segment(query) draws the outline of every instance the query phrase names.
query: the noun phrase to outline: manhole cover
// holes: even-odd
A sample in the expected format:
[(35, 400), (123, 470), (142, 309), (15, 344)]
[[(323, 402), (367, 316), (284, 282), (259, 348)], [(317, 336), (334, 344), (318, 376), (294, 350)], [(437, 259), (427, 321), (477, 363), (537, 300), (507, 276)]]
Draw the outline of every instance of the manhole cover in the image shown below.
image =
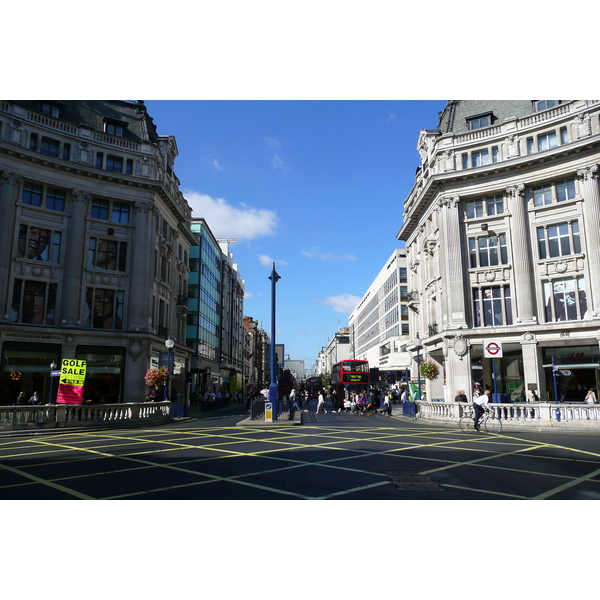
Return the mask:
[(431, 480), (429, 476), (420, 474), (414, 471), (388, 471), (387, 474), (400, 491), (426, 491), (439, 492), (443, 490), (438, 484)]

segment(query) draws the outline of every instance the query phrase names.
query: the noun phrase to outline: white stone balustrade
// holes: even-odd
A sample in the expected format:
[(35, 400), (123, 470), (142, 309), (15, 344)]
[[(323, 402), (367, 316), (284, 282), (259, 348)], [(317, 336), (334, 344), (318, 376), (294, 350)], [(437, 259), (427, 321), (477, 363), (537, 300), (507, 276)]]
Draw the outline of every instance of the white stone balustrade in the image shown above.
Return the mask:
[(165, 423), (170, 420), (170, 404), (166, 402), (145, 403), (105, 404), (75, 405), (63, 405), (59, 404), (31, 406), (0, 406), (0, 431), (35, 430), (44, 429), (63, 428), (67, 429), (81, 427), (126, 426), (148, 425)]
[[(600, 404), (593, 405), (578, 403), (553, 403), (538, 402), (534, 403), (516, 403), (506, 404), (494, 403), (489, 405), (501, 420), (503, 424), (503, 429), (525, 430), (540, 429), (571, 429), (600, 430)], [(422, 402), (417, 402), (418, 407), (417, 420), (438, 421), (458, 426), (458, 422), (466, 410), (470, 411), (472, 407), (471, 403), (439, 402)]]

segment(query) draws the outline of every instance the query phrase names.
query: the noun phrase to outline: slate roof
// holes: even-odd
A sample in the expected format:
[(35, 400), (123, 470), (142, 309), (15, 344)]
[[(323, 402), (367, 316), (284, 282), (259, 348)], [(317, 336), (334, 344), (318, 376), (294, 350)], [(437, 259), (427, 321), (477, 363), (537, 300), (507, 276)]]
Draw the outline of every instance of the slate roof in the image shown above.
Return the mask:
[[(49, 100), (42, 102), (56, 103), (61, 106), (59, 120), (76, 125), (84, 125), (98, 132), (104, 132), (104, 119), (125, 123), (127, 127), (124, 132), (123, 138), (133, 141), (143, 141), (156, 142), (158, 135), (153, 120), (148, 114), (143, 101), (99, 100)], [(34, 112), (40, 112), (40, 100), (12, 101)]]
[(438, 129), (443, 133), (451, 133), (458, 134), (467, 133), (469, 129), (467, 118), (492, 112), (493, 116), (492, 125), (498, 125), (512, 117), (522, 118), (534, 114), (536, 111), (532, 100), (450, 100), (439, 115)]

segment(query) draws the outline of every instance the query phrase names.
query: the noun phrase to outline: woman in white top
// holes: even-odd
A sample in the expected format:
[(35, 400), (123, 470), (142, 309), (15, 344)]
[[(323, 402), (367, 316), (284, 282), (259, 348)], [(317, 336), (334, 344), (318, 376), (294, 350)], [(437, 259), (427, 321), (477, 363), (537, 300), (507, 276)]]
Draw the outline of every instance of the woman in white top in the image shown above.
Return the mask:
[(327, 412), (324, 408), (324, 398), (322, 390), (319, 394), (318, 399), (318, 401), (316, 413), (317, 414), (321, 408), (322, 408), (325, 414), (327, 414)]

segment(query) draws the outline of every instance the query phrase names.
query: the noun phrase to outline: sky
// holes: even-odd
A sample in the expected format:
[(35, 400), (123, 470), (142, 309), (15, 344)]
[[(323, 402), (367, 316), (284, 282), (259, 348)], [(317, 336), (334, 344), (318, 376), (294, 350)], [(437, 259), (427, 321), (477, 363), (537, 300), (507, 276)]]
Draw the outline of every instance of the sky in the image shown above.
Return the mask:
[(285, 353), (291, 360), (304, 360), (307, 370), (315, 363), (319, 351), (347, 321), (350, 314), (395, 249), (404, 245), (395, 238), (402, 224), (402, 202), (412, 188), (420, 161), (416, 146), (420, 129), (436, 129), (438, 116), (447, 101), (389, 100), (205, 100), (146, 100), (146, 105), (160, 135), (175, 135), (179, 154), (173, 167), (194, 217), (204, 217), (216, 238), (236, 238), (229, 247), (245, 285), (244, 315), (253, 317), (271, 335), (271, 275), (273, 263), (280, 278), (276, 288), (276, 343), (285, 345)]

